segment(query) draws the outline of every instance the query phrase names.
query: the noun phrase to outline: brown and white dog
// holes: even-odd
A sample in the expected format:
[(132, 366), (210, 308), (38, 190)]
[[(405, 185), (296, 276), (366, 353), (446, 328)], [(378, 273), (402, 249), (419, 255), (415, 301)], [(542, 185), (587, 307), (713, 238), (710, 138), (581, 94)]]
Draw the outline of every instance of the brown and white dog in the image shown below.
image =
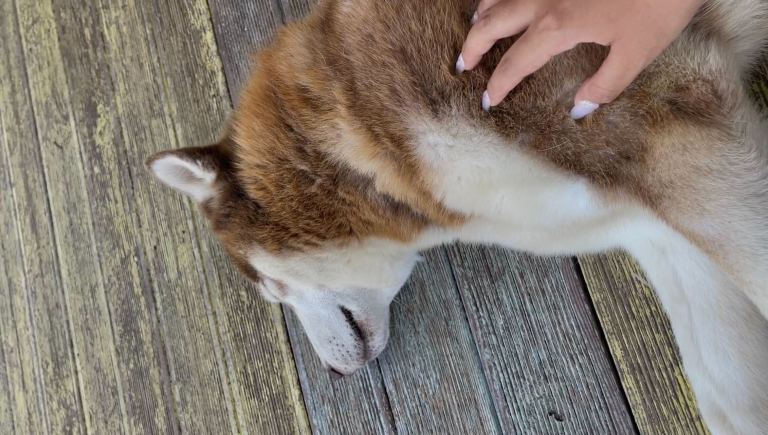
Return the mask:
[(497, 46), (474, 72), (456, 75), (452, 67), (469, 27), (475, 0), (324, 0), (306, 20), (286, 27), (271, 47), (261, 52), (251, 79), (220, 143), (211, 146), (164, 152), (149, 158), (148, 166), (161, 181), (198, 201), (223, 246), (243, 272), (259, 285), (266, 299), (286, 304), (296, 312), (320, 358), (328, 368), (349, 375), (382, 352), (388, 340), (389, 304), (408, 277), (421, 250), (455, 241), (495, 244), (544, 255), (568, 255), (624, 248), (643, 265), (669, 315), (689, 377), (708, 425), (715, 433), (766, 433), (768, 424), (768, 124), (749, 99), (744, 81), (768, 36), (768, 0), (710, 0), (679, 39), (618, 99), (581, 122), (570, 119), (569, 112), (577, 86), (597, 69), (607, 52), (602, 46), (582, 45), (560, 56), (525, 81), (503, 103), (486, 114), (478, 104), (488, 78), (510, 41)]

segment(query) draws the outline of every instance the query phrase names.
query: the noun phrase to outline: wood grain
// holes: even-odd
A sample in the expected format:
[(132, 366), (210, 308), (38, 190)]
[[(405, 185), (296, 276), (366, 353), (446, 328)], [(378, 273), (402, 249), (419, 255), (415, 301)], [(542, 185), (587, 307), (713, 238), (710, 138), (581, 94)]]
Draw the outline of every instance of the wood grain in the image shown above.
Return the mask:
[(218, 47), (232, 101), (236, 103), (239, 97), (239, 92), (245, 85), (251, 66), (251, 56), (260, 48), (265, 46), (273, 40), (277, 29), (283, 22), (283, 13), (279, 4), (272, 0), (247, 2), (228, 0), (211, 0), (209, 3)]
[(191, 235), (188, 207), (180, 201), (175, 202), (153, 189), (140, 164), (150, 150), (175, 141), (175, 127), (169, 119), (169, 103), (164, 91), (164, 78), (158, 61), (148, 17), (155, 14), (146, 4), (129, 1), (100, 2), (96, 7), (101, 15), (106, 53), (114, 83), (114, 98), (117, 110), (115, 114), (121, 126), (122, 145), (125, 151), (123, 165), (128, 167), (136, 225), (131, 232), (141, 246), (140, 253), (151, 287), (145, 290), (154, 301), (156, 317), (154, 321), (163, 343), (162, 350), (167, 366), (169, 388), (164, 392), (170, 399), (168, 413), (174, 416), (169, 430), (201, 432), (234, 430), (231, 402), (225, 391), (227, 382), (208, 310), (204, 300), (207, 292), (196, 255), (196, 241)]
[(0, 100), (0, 185), (0, 266), (0, 333), (8, 391), (6, 403), (11, 415), (10, 420), (15, 431), (31, 433), (42, 433), (47, 423), (44, 413), (43, 389), (38, 374), (35, 332), (32, 322), (31, 310), (27, 302), (26, 273), (22, 243), (22, 223), (17, 209), (16, 190), (21, 194), (31, 186), (19, 171), (14, 179), (10, 155), (11, 149), (18, 150), (10, 142), (22, 143), (34, 150), (38, 148), (29, 102), (23, 94), (25, 82), (21, 57), (21, 45), (12, 2), (5, 2), (0, 5)]
[[(5, 426), (5, 430), (10, 431), (11, 433), (15, 432), (15, 424), (11, 401), (12, 397), (10, 381), (8, 372), (9, 368), (5, 353), (5, 348), (0, 340), (0, 421), (4, 422)], [(2, 306), (5, 304), (0, 303), (0, 313), (8, 313), (7, 307)], [(6, 296), (7, 292), (3, 285), (0, 289), (0, 295)], [(0, 261), (0, 273), (5, 274), (5, 269), (3, 263)], [(0, 325), (0, 338), (3, 334), (2, 325)]]
[(643, 434), (658, 434), (677, 433), (696, 434), (707, 433), (699, 414), (695, 399), (685, 376), (668, 320), (652, 289), (647, 283), (641, 270), (631, 258), (622, 253), (592, 257), (582, 257), (579, 261), (607, 341), (612, 353), (639, 429)]
[[(78, 0), (63, 0), (55, 3), (54, 8), (58, 30), (59, 45), (64, 64), (74, 128), (79, 143), (85, 189), (87, 193), (86, 203), (74, 203), (90, 215), (93, 247), (88, 254), (99, 262), (95, 272), (102, 276), (106, 302), (104, 311), (111, 319), (115, 358), (120, 381), (120, 394), (104, 399), (104, 403), (116, 409), (123, 409), (123, 427), (128, 432), (173, 432), (177, 427), (167, 358), (161, 332), (156, 326), (157, 310), (141, 245), (133, 235), (138, 233), (139, 223), (137, 219), (131, 178), (136, 169), (122, 163), (128, 161), (118, 111), (118, 98), (112, 78), (101, 13), (93, 3), (85, 6)], [(88, 263), (81, 261), (81, 268)], [(89, 221), (85, 215), (81, 221)]]
[(635, 433), (635, 428), (607, 350), (602, 342), (600, 331), (573, 262), (568, 258), (556, 259), (536, 258), (500, 249), (457, 246), (450, 249), (450, 257), (479, 349), (503, 427), (512, 433)]
[(231, 379), (232, 396), (235, 403), (241, 432), (257, 434), (268, 433), (307, 433), (311, 430), (307, 417), (296, 367), (284, 321), (283, 314), (279, 307), (270, 305), (263, 301), (257, 290), (241, 276), (223, 256), (222, 252), (210, 240), (203, 249), (207, 263), (215, 265), (216, 273), (211, 273), (209, 278), (212, 285), (211, 303), (217, 318)]
[[(7, 431), (15, 432), (15, 417), (13, 411), (13, 393), (9, 370), (18, 368), (12, 365), (14, 355), (6, 355), (7, 352), (13, 352), (13, 342), (7, 338), (11, 326), (7, 320), (0, 323), (0, 421), (4, 422)], [(10, 295), (9, 280), (4, 279), (0, 281), (0, 316), (8, 316), (12, 313), (8, 304)], [(0, 164), (0, 194), (10, 194), (10, 183), (4, 165)], [(0, 231), (7, 229), (7, 219), (1, 214), (8, 213), (8, 218), (13, 216), (8, 207), (0, 207)], [(0, 277), (5, 277), (9, 274), (6, 270), (5, 261), (0, 261)], [(0, 240), (0, 252), (4, 252), (5, 240)], [(0, 158), (5, 157), (0, 147)], [(11, 201), (4, 201), (10, 204)]]
[[(24, 292), (24, 268), (17, 228), (14, 194), (14, 184), (9, 163), (8, 146), (9, 135), (4, 120), (12, 118), (4, 101), (13, 102), (7, 92), (10, 88), (3, 78), (8, 78), (8, 63), (4, 57), (0, 59), (0, 199), (0, 247), (0, 315), (0, 350), (2, 357), (0, 364), (0, 417), (12, 430), (41, 431), (42, 427), (38, 419), (43, 413), (39, 411), (36, 393), (37, 386), (30, 366), (24, 367), (25, 348), (24, 343), (17, 334), (17, 328), (31, 330), (25, 304), (17, 310), (14, 304), (18, 304), (20, 294)], [(0, 41), (4, 41), (0, 55), (10, 54), (5, 44), (12, 39), (3, 30), (12, 29), (3, 18), (8, 16), (0, 16)], [(8, 12), (0, 4), (0, 13)]]
[(317, 3), (320, 0), (272, 0), (277, 2), (283, 14), (284, 22), (287, 23), (300, 19), (308, 15), (313, 5)]
[[(34, 29), (29, 27), (39, 11), (33, 5), (2, 2), (0, 16), (2, 21), (3, 61), (0, 72), (1, 106), (5, 163), (10, 168), (11, 196), (3, 196), (3, 201), (12, 198), (18, 249), (14, 248), (13, 236), (3, 235), (4, 240), (17, 261), (7, 260), (6, 267), (10, 272), (8, 283), (9, 295), (8, 312), (1, 317), (13, 319), (13, 330), (4, 328), (4, 347), (9, 354), (9, 377), (12, 381), (14, 422), (17, 431), (44, 432), (82, 432), (86, 429), (72, 338), (72, 332), (57, 254), (57, 243), (52, 223), (42, 148), (58, 148), (51, 132), (39, 128), (32, 97), (43, 98), (49, 89), (39, 76), (29, 77), (29, 71), (46, 69), (51, 46), (46, 38), (50, 31), (50, 21), (44, 21)], [(41, 59), (30, 59), (29, 54), (41, 54)], [(54, 105), (62, 102), (53, 99), (46, 104)]]
[(500, 433), (496, 414), (477, 350), (448, 260), (445, 248), (438, 248), (424, 254), (424, 261), (416, 267), (410, 279), (393, 304), (390, 345), (380, 359), (383, 377), (395, 420), (398, 433)]
[[(27, 42), (28, 58), (33, 57), (37, 63), (30, 74), (31, 94), (39, 121), (45, 167), (36, 176), (48, 180), (52, 213), (51, 218), (59, 243), (58, 257), (63, 271), (63, 284), (67, 305), (59, 308), (60, 316), (71, 311), (74, 334), (71, 342), (80, 370), (80, 389), (86, 426), (91, 432), (122, 431), (137, 419), (144, 431), (158, 428), (157, 421), (147, 420), (141, 410), (128, 408), (132, 415), (128, 418), (125, 404), (141, 406), (159, 416), (162, 428), (164, 406), (154, 402), (152, 396), (162, 385), (155, 370), (148, 369), (142, 362), (145, 357), (151, 358), (152, 352), (141, 345), (155, 319), (132, 309), (132, 303), (142, 297), (136, 270), (136, 248), (116, 249), (118, 243), (124, 245), (132, 230), (123, 223), (134, 214), (117, 204), (114, 194), (127, 179), (110, 178), (121, 159), (114, 155), (111, 97), (101, 85), (108, 70), (90, 74), (97, 62), (91, 63), (93, 35), (99, 36), (99, 29), (88, 23), (77, 23), (73, 15), (87, 19), (99, 14), (79, 15), (60, 2), (55, 11), (47, 1), (20, 5), (26, 27), (35, 30)], [(110, 321), (111, 314), (117, 315), (116, 326), (132, 325), (144, 331), (143, 336), (130, 330), (121, 333), (127, 352), (119, 352), (114, 346)], [(134, 371), (127, 375), (129, 384), (121, 386), (115, 365)], [(111, 313), (104, 293), (105, 287), (118, 302)], [(70, 89), (63, 72), (64, 68), (74, 80)], [(43, 394), (57, 394), (49, 386)], [(49, 429), (55, 432), (65, 430), (55, 425)], [(61, 56), (69, 61), (65, 69)], [(84, 169), (82, 159), (91, 165)], [(84, 34), (75, 34), (79, 30), (85, 30)], [(95, 150), (94, 144), (103, 148)]]

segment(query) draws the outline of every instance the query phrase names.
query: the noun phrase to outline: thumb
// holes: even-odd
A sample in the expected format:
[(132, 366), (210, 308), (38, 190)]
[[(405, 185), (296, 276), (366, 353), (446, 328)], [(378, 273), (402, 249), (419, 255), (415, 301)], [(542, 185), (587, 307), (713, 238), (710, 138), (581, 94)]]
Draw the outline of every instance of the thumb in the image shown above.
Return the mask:
[(644, 52), (619, 44), (615, 44), (611, 48), (608, 56), (598, 71), (584, 83), (577, 93), (574, 100), (575, 104), (571, 112), (571, 118), (576, 119), (581, 119), (592, 113), (602, 104), (610, 103), (622, 93), (642, 71), (648, 64), (645, 57), (637, 54)]

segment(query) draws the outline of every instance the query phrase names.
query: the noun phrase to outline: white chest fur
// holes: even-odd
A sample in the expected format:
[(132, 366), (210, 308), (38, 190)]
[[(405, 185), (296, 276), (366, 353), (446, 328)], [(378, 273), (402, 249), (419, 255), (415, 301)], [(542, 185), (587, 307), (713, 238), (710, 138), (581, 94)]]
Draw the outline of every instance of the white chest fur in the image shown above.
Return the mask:
[(620, 239), (624, 237), (629, 223), (633, 226), (633, 232), (638, 230), (638, 221), (647, 216), (639, 207), (607, 202), (587, 181), (557, 170), (516, 148), (515, 144), (495, 135), (470, 127), (467, 123), (455, 122), (445, 125), (430, 121), (423, 121), (411, 127), (419, 143), (417, 152), (420, 157), (433, 193), (449, 208), (472, 217), (458, 238), (467, 241), (502, 244), (512, 248), (543, 254), (568, 254), (599, 251), (621, 246)]

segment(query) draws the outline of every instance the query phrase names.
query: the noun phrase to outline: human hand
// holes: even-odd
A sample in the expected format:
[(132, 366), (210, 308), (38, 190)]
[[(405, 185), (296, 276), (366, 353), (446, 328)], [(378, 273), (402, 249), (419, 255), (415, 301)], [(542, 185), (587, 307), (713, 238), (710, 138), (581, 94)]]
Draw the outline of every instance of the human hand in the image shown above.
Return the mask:
[(545, 65), (551, 58), (582, 43), (595, 43), (610, 47), (610, 53), (598, 71), (584, 83), (576, 94), (571, 115), (576, 120), (591, 114), (601, 104), (610, 102), (623, 92), (640, 73), (647, 66), (682, 32), (705, 0), (482, 0), (473, 19), (473, 25), (467, 37), (456, 65), (458, 73), (475, 68), (483, 57), (499, 40), (524, 32), (503, 57), (492, 75), (482, 98), (482, 105), (486, 111), (498, 104), (526, 77)]

